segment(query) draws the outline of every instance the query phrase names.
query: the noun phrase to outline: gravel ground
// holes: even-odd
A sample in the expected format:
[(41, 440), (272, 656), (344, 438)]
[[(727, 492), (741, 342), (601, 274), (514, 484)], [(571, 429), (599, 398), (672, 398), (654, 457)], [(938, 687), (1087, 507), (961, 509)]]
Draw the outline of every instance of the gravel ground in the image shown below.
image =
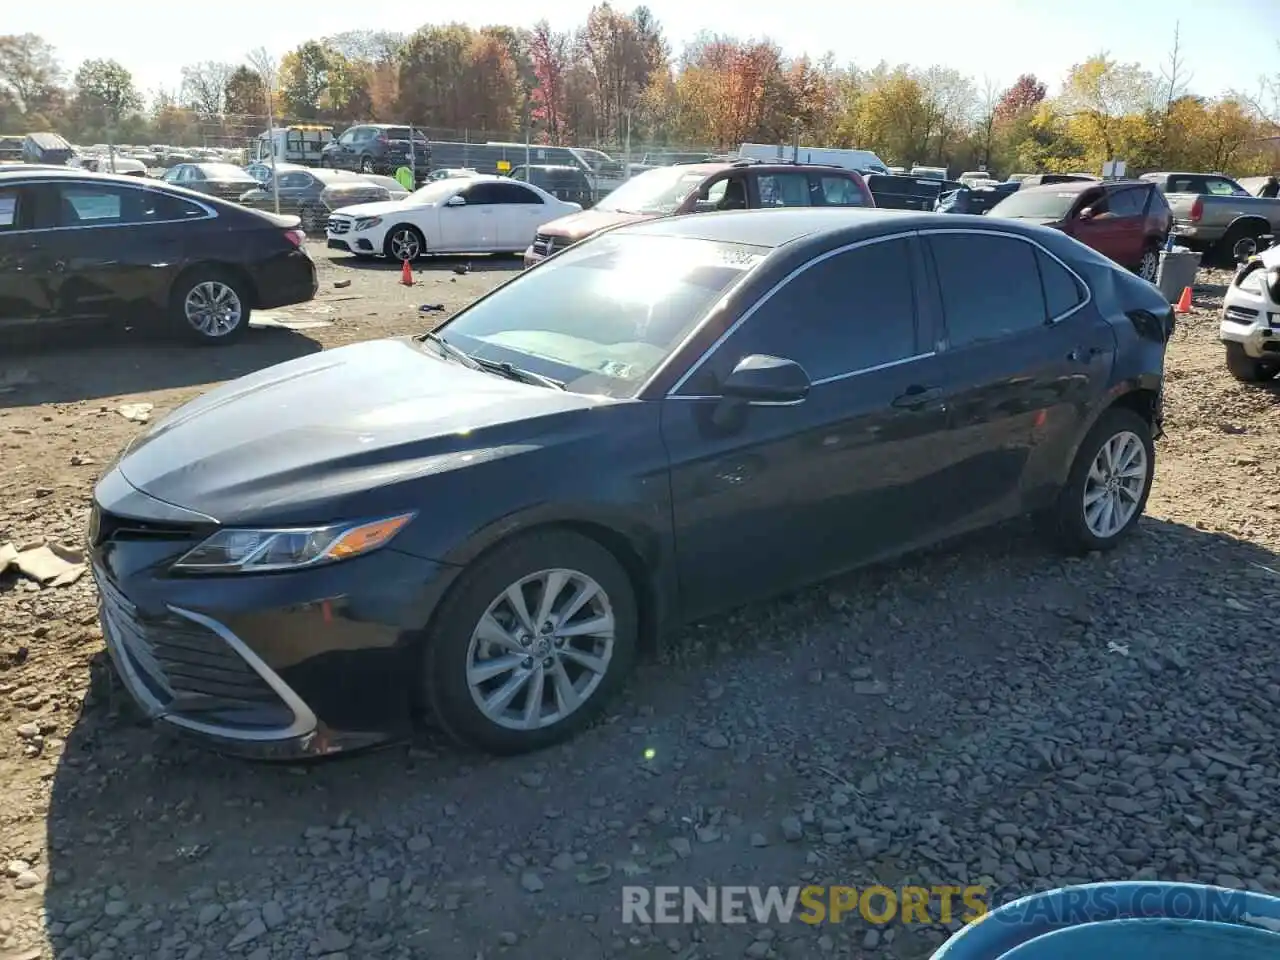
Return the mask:
[[(117, 958), (531, 958), (924, 957), (947, 935), (940, 925), (622, 925), (621, 884), (987, 884), (1006, 892), (1087, 880), (1164, 877), (1280, 892), (1280, 761), (1275, 720), (1280, 684), (1271, 601), (1280, 596), (1280, 483), (1275, 459), (1277, 391), (1238, 385), (1226, 375), (1215, 325), (1225, 274), (1209, 274), (1169, 351), (1167, 438), (1158, 444), (1157, 486), (1136, 537), (1115, 554), (1068, 562), (1044, 550), (1021, 524), (687, 628), (658, 663), (646, 664), (606, 721), (571, 743), (541, 754), (501, 762), (462, 754), (431, 738), (376, 754), (294, 769), (223, 760), (141, 725), (106, 677), (90, 579), (43, 589), (7, 574), (0, 584), (0, 916), (0, 957)], [(443, 303), (445, 317), (517, 263), (477, 261), (465, 276), (435, 264), (408, 290), (387, 267), (356, 268), (317, 249), (323, 268), (320, 310), (292, 310), (294, 330), (262, 330), (226, 352), (146, 345), (131, 334), (5, 358), (0, 371), (0, 543), (79, 542), (92, 483), (126, 438), (142, 428), (118, 412), (122, 403), (154, 403), (154, 417), (216, 382), (307, 351), (428, 326), (418, 304)]]

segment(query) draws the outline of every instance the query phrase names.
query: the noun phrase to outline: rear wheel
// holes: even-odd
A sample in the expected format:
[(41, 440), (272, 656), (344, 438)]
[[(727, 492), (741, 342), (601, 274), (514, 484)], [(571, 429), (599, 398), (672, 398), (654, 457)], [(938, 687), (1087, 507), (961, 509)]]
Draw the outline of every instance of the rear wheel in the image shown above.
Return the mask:
[(1234, 378), (1241, 382), (1254, 383), (1264, 382), (1272, 380), (1280, 370), (1280, 363), (1249, 357), (1240, 343), (1226, 343), (1226, 363), (1228, 370)]
[(1154, 243), (1148, 243), (1143, 252), (1137, 271), (1138, 276), (1152, 284), (1156, 283), (1159, 270), (1159, 247)]
[(543, 748), (573, 735), (596, 717), (625, 681), (634, 661), (638, 635), (636, 599), (629, 578), (618, 560), (599, 543), (567, 530), (534, 531), (501, 546), (466, 571), (440, 607), (424, 655), (423, 693), (443, 731), (463, 744), (493, 753), (512, 754)]
[(1048, 531), (1065, 551), (1075, 554), (1112, 549), (1131, 533), (1145, 508), (1154, 472), (1155, 452), (1150, 423), (1128, 408), (1114, 407), (1103, 414), (1081, 443), (1065, 484), (1054, 505), (1043, 518)]
[(361, 157), (359, 172), (368, 174), (372, 174), (375, 172), (372, 158), (368, 156)]
[(215, 267), (194, 269), (178, 279), (171, 293), (170, 314), (174, 323), (186, 338), (202, 345), (226, 345), (240, 338), (247, 331), (251, 310), (251, 301), (245, 284), (229, 272)]
[(1232, 227), (1213, 249), (1214, 259), (1224, 266), (1230, 266), (1256, 254), (1261, 248), (1261, 237), (1266, 230), (1261, 225), (1243, 224)]

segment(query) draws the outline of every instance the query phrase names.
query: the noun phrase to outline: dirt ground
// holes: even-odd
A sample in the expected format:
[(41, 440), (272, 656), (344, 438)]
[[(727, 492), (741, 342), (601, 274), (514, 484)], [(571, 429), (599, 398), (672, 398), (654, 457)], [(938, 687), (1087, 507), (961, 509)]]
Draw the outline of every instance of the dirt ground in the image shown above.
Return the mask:
[[(1089, 879), (1178, 878), (1280, 892), (1280, 739), (1275, 735), (1280, 672), (1272, 601), (1280, 595), (1277, 388), (1240, 386), (1227, 376), (1215, 328), (1225, 274), (1207, 272), (1169, 350), (1167, 437), (1158, 444), (1156, 487), (1137, 537), (1113, 555), (1069, 562), (1047, 551), (1022, 523), (686, 629), (659, 663), (646, 664), (607, 720), (569, 745), (505, 762), (465, 755), (434, 740), (302, 769), (223, 760), (139, 723), (108, 682), (91, 578), (42, 587), (9, 571), (0, 587), (0, 960), (148, 958), (494, 958), (926, 957), (956, 924), (867, 923), (623, 924), (621, 885), (983, 884), (1004, 894)], [(270, 325), (224, 351), (149, 342), (139, 331), (78, 331), (0, 357), (0, 546), (53, 544), (72, 560), (82, 538), (92, 486), (118, 449), (144, 426), (130, 417), (143, 404), (152, 420), (217, 383), (314, 350), (431, 327), (520, 267), (517, 259), (430, 262), (407, 289), (394, 268), (335, 257), (317, 246), (322, 291), (316, 303), (271, 313)]]

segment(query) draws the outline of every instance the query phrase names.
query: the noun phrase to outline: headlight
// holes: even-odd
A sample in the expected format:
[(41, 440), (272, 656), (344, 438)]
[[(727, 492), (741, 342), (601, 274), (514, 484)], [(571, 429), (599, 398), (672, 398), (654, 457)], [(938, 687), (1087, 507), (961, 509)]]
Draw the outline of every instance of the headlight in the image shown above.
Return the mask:
[(1265, 271), (1260, 264), (1253, 264), (1248, 268), (1248, 272), (1243, 275), (1237, 284), (1237, 288), (1260, 294), (1264, 291), (1264, 279)]
[(382, 221), (382, 217), (362, 217), (355, 220), (352, 228), (357, 231), (362, 231), (379, 225)]
[(234, 573), (290, 570), (353, 558), (373, 551), (389, 543), (416, 514), (407, 513), (380, 519), (312, 527), (264, 529), (227, 529), (218, 531), (184, 555), (172, 566), (175, 570), (200, 573)]

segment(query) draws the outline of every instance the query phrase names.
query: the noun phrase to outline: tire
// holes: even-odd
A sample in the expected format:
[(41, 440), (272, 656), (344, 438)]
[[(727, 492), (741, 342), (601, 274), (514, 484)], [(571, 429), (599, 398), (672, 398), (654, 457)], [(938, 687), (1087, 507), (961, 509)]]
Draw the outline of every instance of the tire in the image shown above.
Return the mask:
[(1272, 380), (1280, 369), (1277, 363), (1249, 357), (1240, 343), (1226, 343), (1226, 365), (1230, 373), (1236, 380), (1247, 383), (1260, 383)]
[(389, 259), (400, 263), (405, 260), (414, 261), (426, 253), (426, 243), (421, 231), (409, 224), (397, 224), (388, 231), (384, 240), (383, 254)]
[(1211, 252), (1214, 258), (1220, 265), (1229, 266), (1236, 264), (1235, 246), (1242, 241), (1252, 241), (1254, 254), (1261, 248), (1260, 238), (1263, 234), (1263, 228), (1259, 226), (1245, 225), (1232, 227), (1216, 245)]
[(375, 173), (374, 164), (372, 158), (368, 156), (365, 156), (361, 158), (359, 165), (359, 173), (371, 174)]
[[(628, 575), (616, 558), (597, 542), (567, 530), (545, 528), (512, 539), (468, 568), (441, 604), (424, 649), (422, 681), (423, 698), (441, 729), (461, 745), (499, 755), (512, 755), (541, 749), (569, 738), (593, 721), (625, 682), (634, 664), (638, 638), (638, 614), (635, 594)], [(612, 635), (579, 635), (562, 638), (544, 628), (534, 634), (514, 626), (518, 621), (506, 597), (522, 581), (526, 606), (540, 602), (539, 584), (566, 578), (553, 599), (560, 601), (552, 608), (563, 612), (584, 585), (594, 584), (598, 591), (578, 609), (569, 611), (568, 623), (575, 628), (611, 615)], [(485, 677), (471, 675), (473, 666), (507, 656), (509, 668)], [(480, 702), (508, 686), (512, 689), (505, 705), (485, 711)], [(565, 682), (583, 698), (578, 706), (567, 710), (557, 687)], [(585, 667), (580, 659), (589, 649), (600, 672)], [(520, 653), (498, 654), (509, 643)], [(491, 624), (482, 638), (481, 623)], [(536, 704), (537, 720), (530, 723)]]
[(196, 268), (179, 277), (171, 291), (169, 312), (172, 324), (190, 341), (205, 346), (226, 346), (244, 336), (248, 328), (251, 311), (251, 301), (246, 284), (232, 273), (214, 266)]
[[(1114, 406), (1104, 413), (1081, 443), (1064, 485), (1055, 503), (1042, 518), (1042, 526), (1065, 552), (1077, 554), (1113, 549), (1131, 534), (1146, 506), (1154, 474), (1155, 454), (1151, 425), (1134, 411)], [(1120, 456), (1120, 468), (1127, 462), (1130, 470), (1117, 481), (1100, 483), (1093, 467), (1107, 447)], [(1112, 527), (1107, 526), (1097, 511), (1106, 509), (1107, 499), (1113, 507), (1123, 506), (1133, 511)], [(1086, 507), (1086, 492), (1101, 506)]]
[(1139, 277), (1153, 284), (1157, 282), (1159, 269), (1159, 245), (1150, 241), (1143, 250), (1142, 257), (1135, 271)]

